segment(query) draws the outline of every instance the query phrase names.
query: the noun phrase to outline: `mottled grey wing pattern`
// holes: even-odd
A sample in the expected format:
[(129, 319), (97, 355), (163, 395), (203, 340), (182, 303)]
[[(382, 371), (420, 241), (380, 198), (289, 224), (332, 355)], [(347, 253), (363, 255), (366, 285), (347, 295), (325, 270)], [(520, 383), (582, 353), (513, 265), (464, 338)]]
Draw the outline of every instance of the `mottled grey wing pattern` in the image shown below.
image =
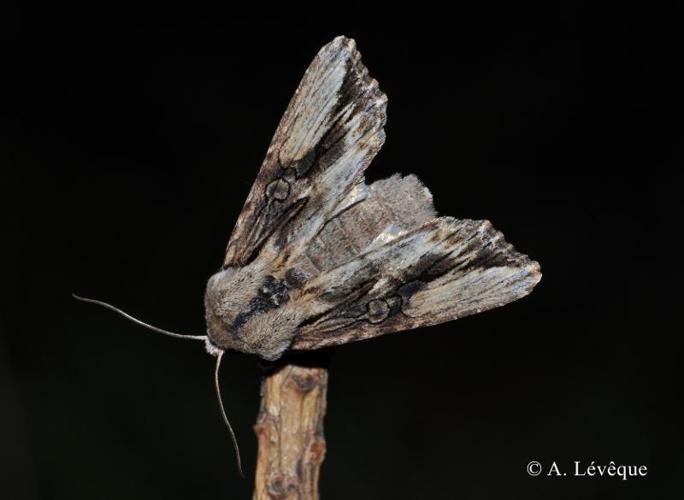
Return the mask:
[[(229, 242), (224, 267), (250, 268), (244, 280), (256, 283), (264, 279), (260, 296), (249, 302), (248, 313), (242, 312), (235, 318), (248, 318), (261, 311), (265, 325), (250, 325), (250, 351), (274, 358), (288, 347), (297, 350), (313, 349), (444, 322), (506, 304), (528, 294), (541, 277), (538, 264), (508, 245), (488, 221), (461, 220), (437, 216), (429, 190), (414, 176), (395, 176), (366, 185), (362, 174), (384, 142), (386, 97), (361, 63), (354, 41), (340, 36), (322, 48), (306, 72), (276, 132), (261, 169)], [(278, 349), (264, 349), (265, 339), (271, 339)]]
[(384, 131), (386, 98), (361, 62), (353, 40), (343, 37), (338, 37), (321, 49), (308, 68), (278, 127), (259, 173), (228, 243), (224, 266), (244, 266), (259, 253), (266, 253), (282, 260), (292, 257), (287, 252), (301, 250), (345, 202), (351, 205), (364, 197), (364, 191), (360, 188), (363, 172), (384, 142)]
[(457, 220), (449, 217), (439, 217), (387, 241), (372, 242), (364, 253), (342, 265), (321, 274), (305, 286), (302, 298), (310, 304), (314, 315), (300, 329), (291, 346), (295, 350), (312, 349), (369, 338), (388, 333), (441, 323), (500, 306), (527, 295), (541, 278), (539, 265), (514, 249), (488, 221)]

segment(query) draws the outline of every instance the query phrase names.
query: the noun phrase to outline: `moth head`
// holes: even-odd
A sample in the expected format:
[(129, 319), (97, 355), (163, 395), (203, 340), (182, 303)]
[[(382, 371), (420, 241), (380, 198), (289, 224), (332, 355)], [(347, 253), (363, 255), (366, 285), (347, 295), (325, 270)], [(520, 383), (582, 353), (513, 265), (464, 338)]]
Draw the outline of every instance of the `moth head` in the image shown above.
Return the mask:
[(281, 280), (260, 269), (245, 267), (226, 267), (209, 278), (205, 295), (205, 310), (208, 340), (222, 350), (233, 350), (258, 355), (264, 359), (271, 360), (278, 358), (288, 347), (296, 326), (293, 310), (283, 307), (290, 299), (290, 288), (285, 280)]
[(205, 294), (205, 314), (208, 339), (217, 346), (232, 346), (230, 348), (240, 351), (240, 346), (236, 344), (234, 320), (249, 302), (248, 296), (240, 291), (251, 285), (244, 282), (248, 278), (242, 273), (237, 273), (238, 269), (233, 267), (229, 267), (220, 270), (209, 278)]

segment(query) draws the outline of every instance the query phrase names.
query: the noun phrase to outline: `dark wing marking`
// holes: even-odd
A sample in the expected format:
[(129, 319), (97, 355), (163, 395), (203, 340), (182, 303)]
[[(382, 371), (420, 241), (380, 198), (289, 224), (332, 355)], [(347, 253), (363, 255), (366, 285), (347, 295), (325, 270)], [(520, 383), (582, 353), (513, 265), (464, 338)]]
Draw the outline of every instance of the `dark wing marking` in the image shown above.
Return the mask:
[[(289, 319), (295, 329), (294, 338), (273, 334), (273, 339), (292, 341), (290, 348), (302, 350), (338, 344), (447, 321), (509, 303), (529, 293), (541, 277), (538, 264), (514, 250), (488, 222), (436, 217), (429, 191), (413, 176), (397, 176), (365, 186), (363, 173), (384, 142), (386, 98), (366, 70), (352, 40), (340, 36), (321, 49), (306, 72), (281, 121), (228, 244), (224, 266), (243, 266), (253, 263), (252, 273), (269, 275), (292, 299), (271, 311)], [(262, 336), (272, 335), (267, 327)]]
[(527, 295), (541, 278), (539, 265), (514, 249), (488, 221), (457, 220), (449, 217), (442, 217), (430, 221), (419, 227), (385, 242), (371, 243), (369, 250), (344, 264), (321, 274), (305, 285), (302, 298), (310, 305), (313, 316), (302, 325), (291, 346), (295, 350), (313, 349), (444, 322), (500, 306)]
[(340, 209), (339, 204), (358, 202), (364, 195), (362, 180), (363, 172), (384, 142), (384, 131), (386, 98), (361, 62), (353, 40), (343, 37), (338, 37), (321, 49), (305, 73), (278, 127), (256, 180), (251, 190), (229, 241), (223, 266), (244, 266), (264, 249), (284, 259), (283, 250), (300, 251)]

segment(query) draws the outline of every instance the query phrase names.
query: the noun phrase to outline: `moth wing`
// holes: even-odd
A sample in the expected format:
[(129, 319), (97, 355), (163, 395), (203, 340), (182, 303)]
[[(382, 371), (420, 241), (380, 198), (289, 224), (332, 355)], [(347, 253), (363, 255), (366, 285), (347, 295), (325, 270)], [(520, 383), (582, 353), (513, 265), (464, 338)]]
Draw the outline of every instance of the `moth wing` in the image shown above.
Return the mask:
[(301, 256), (288, 262), (288, 267), (296, 269), (304, 276), (317, 276), (356, 258), (370, 249), (392, 239), (400, 234), (415, 228), (436, 217), (430, 192), (415, 175), (402, 176), (396, 173), (389, 178), (377, 181), (367, 186), (363, 183), (364, 199), (341, 211), (325, 225), (319, 233), (309, 242)]
[(224, 266), (243, 266), (266, 248), (269, 260), (292, 257), (283, 253), (300, 250), (343, 205), (356, 203), (364, 197), (363, 172), (384, 142), (386, 96), (379, 90), (377, 82), (369, 76), (352, 39), (338, 37), (321, 49), (306, 71), (275, 133), (257, 178), (254, 183), (228, 243)]
[(514, 249), (488, 221), (459, 220), (448, 217), (439, 217), (426, 222), (418, 227), (395, 236), (385, 235), (390, 241), (380, 240), (370, 245), (368, 251), (331, 270), (320, 274), (304, 287), (303, 296), (315, 314), (302, 325), (291, 346), (295, 350), (314, 349), (445, 322), (503, 305), (527, 295), (541, 278), (539, 265)]

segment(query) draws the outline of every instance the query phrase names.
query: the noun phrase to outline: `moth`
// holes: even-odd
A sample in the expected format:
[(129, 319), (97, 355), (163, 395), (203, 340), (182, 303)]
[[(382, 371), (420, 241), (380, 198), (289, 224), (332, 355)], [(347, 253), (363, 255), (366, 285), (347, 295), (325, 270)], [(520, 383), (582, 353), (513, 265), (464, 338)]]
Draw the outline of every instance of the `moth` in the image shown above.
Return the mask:
[[(273, 362), (289, 351), (306, 351), (441, 323), (497, 307), (526, 296), (541, 279), (539, 263), (516, 251), (488, 221), (457, 219), (436, 214), (430, 191), (413, 175), (397, 175), (367, 185), (363, 173), (384, 143), (387, 99), (367, 70), (353, 40), (340, 35), (322, 48), (311, 62), (283, 116), (228, 243), (221, 269), (209, 279), (205, 292), (206, 335), (185, 336), (150, 326), (103, 302), (91, 300), (161, 333), (204, 341), (208, 352), (217, 357), (215, 380), (219, 403), (218, 371), (224, 351), (240, 351)], [(222, 414), (238, 451), (234, 434), (221, 403)]]

